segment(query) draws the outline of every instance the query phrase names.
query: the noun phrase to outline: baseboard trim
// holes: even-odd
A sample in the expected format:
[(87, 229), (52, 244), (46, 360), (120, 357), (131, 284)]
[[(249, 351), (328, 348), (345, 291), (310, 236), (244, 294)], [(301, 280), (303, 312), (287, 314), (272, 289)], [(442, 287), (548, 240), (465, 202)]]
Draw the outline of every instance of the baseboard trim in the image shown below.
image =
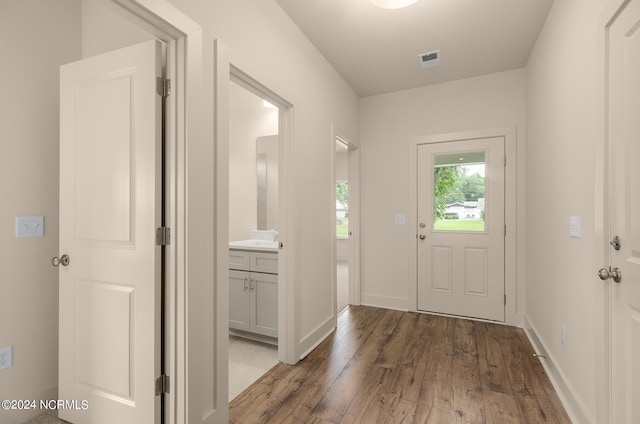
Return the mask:
[(524, 317), (524, 330), (536, 354), (546, 356), (540, 359), (544, 369), (559, 397), (569, 417), (573, 423), (595, 424), (595, 420), (586, 410), (562, 372), (556, 365), (552, 355), (550, 355), (544, 344), (537, 334), (535, 328), (526, 315)]
[(330, 334), (334, 332), (336, 327), (336, 321), (334, 317), (330, 317), (318, 326), (303, 338), (300, 341), (299, 345), (304, 352), (299, 356), (299, 360), (303, 359), (314, 349), (327, 338)]
[(408, 311), (409, 310), (408, 306), (409, 300), (405, 298), (399, 298), (361, 293), (361, 305), (368, 306), (404, 311)]

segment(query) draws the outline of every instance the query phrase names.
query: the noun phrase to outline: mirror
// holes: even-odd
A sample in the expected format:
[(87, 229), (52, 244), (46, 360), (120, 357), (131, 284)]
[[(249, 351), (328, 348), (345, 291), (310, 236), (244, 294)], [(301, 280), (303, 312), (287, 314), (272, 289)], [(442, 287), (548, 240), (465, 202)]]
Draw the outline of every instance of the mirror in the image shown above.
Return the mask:
[(262, 230), (277, 229), (278, 195), (278, 135), (268, 136), (258, 137), (256, 141), (256, 165), (257, 187), (257, 229)]
[(229, 150), (229, 241), (250, 239), (252, 230), (265, 230), (277, 228), (278, 184), (278, 110), (243, 85), (231, 82), (230, 87)]

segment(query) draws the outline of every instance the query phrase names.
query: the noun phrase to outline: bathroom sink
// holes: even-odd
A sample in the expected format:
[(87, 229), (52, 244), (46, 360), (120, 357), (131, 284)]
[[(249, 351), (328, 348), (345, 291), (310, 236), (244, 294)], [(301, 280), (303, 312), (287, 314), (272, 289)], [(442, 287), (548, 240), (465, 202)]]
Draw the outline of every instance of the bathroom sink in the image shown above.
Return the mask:
[(236, 241), (229, 242), (229, 247), (231, 248), (247, 250), (255, 250), (276, 251), (278, 248), (278, 241), (263, 240), (253, 239), (244, 240)]

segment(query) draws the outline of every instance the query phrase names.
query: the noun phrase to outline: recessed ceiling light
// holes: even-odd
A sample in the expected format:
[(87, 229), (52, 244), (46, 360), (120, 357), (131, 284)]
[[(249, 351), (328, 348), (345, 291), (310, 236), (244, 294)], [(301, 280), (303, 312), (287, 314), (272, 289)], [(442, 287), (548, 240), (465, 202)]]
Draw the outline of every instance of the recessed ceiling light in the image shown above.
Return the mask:
[(417, 2), (419, 0), (370, 0), (373, 4), (379, 7), (387, 9), (397, 9), (406, 7), (411, 5)]

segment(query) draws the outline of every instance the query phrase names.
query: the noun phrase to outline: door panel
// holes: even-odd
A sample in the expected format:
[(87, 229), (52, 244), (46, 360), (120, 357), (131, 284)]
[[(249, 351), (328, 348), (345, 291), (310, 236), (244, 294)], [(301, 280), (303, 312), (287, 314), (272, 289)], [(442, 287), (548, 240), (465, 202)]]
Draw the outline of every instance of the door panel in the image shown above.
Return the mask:
[(494, 320), (504, 322), (504, 137), (418, 145), (417, 173), (418, 205), (417, 251), (418, 277), (418, 310)]
[(619, 235), (621, 242), (621, 250), (610, 249), (610, 265), (621, 269), (622, 279), (619, 284), (608, 280), (611, 287), (611, 304), (612, 422), (629, 424), (640, 422), (640, 191), (638, 164), (640, 160), (640, 122), (637, 118), (640, 112), (640, 1), (632, 0), (611, 25), (609, 41), (610, 62), (608, 86), (609, 90), (610, 196), (610, 236)]
[(159, 399), (155, 395), (155, 380), (159, 373), (159, 304), (160, 250), (155, 244), (155, 229), (160, 225), (160, 194), (161, 98), (156, 93), (156, 77), (161, 75), (161, 44), (155, 40), (70, 64), (61, 67), (60, 186), (60, 254), (69, 254), (70, 263), (59, 270), (59, 399), (89, 400), (87, 410), (59, 410), (60, 418), (76, 423), (157, 422)]

